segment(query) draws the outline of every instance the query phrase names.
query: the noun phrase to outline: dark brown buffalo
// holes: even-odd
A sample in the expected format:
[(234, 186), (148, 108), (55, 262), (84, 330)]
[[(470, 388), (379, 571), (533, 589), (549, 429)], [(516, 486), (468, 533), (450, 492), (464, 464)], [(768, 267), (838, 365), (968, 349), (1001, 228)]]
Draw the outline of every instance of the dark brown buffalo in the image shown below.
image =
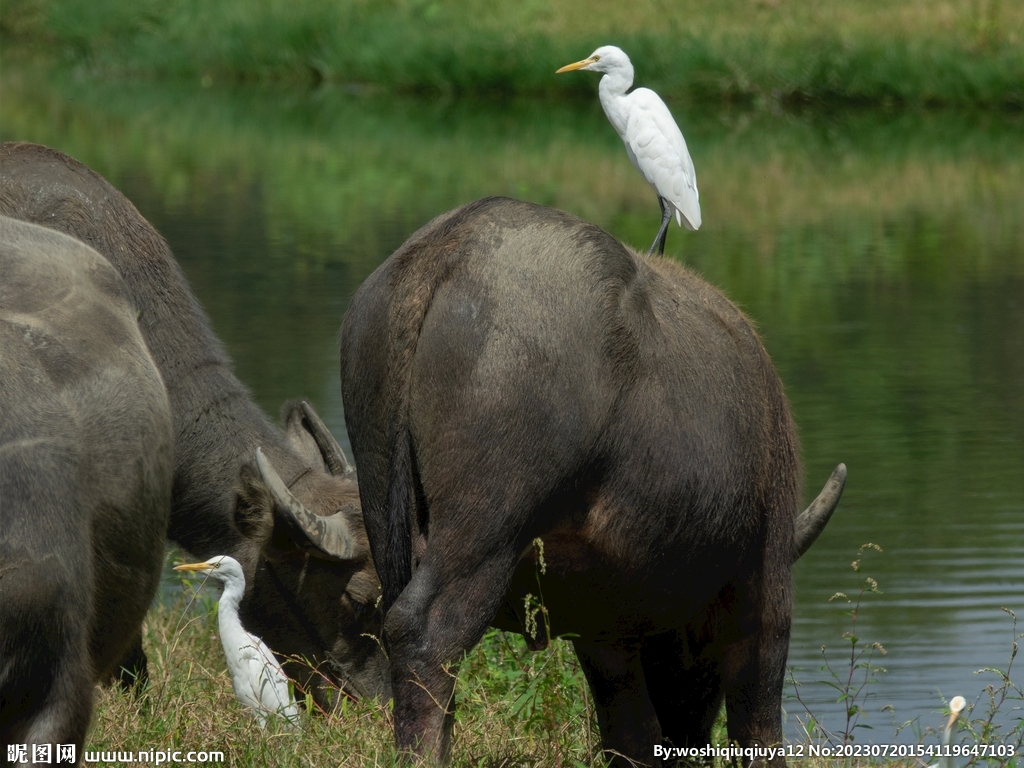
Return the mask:
[[(489, 197), (441, 216), (416, 233), (363, 283), (348, 309), (341, 335), (342, 388), (369, 536), (382, 581), (397, 744), (444, 762), (450, 751), (455, 665), (491, 623), (524, 632), (534, 648), (547, 642), (543, 620), (535, 631), (523, 613), (527, 595), (543, 596), (553, 634), (570, 634), (592, 692), (605, 748), (641, 763), (656, 763), (656, 745), (704, 746), (724, 696), (730, 737), (745, 747), (776, 745), (782, 741), (780, 702), (791, 623), (791, 565), (819, 533), (837, 503), (846, 469), (840, 465), (826, 490), (795, 524), (800, 483), (797, 438), (781, 383), (749, 320), (720, 293), (676, 262), (642, 257), (594, 226), (563, 212), (507, 199)], [(546, 571), (540, 571), (534, 540), (542, 539)]]
[[(354, 696), (390, 695), (385, 659), (371, 634), (379, 633), (379, 587), (362, 522), (355, 479), (342, 452), (312, 409), (305, 402), (287, 409), (285, 431), (273, 426), (232, 371), (230, 361), (165, 241), (124, 196), (97, 174), (65, 154), (35, 144), (11, 143), (0, 146), (0, 213), (63, 231), (90, 245), (107, 257), (122, 276), (138, 316), (138, 326), (167, 385), (174, 425), (174, 475), (169, 537), (199, 559), (221, 554), (233, 556), (244, 568), (248, 587), (240, 609), (244, 624), (279, 654), (305, 657), (334, 683)], [(318, 679), (301, 663), (286, 663), (285, 669), (303, 688)], [(313, 685), (318, 703), (327, 707), (330, 687)], [(259, 447), (267, 459), (258, 464), (254, 458)]]
[(169, 519), (173, 438), (167, 390), (135, 324), (135, 310), (122, 279), (102, 255), (70, 237), (45, 228), (0, 216), (0, 585), (0, 753), (16, 763), (18, 745), (26, 749), (25, 762), (34, 759), (31, 745), (74, 745), (79, 760), (91, 714), (93, 683), (111, 677), (128, 648), (138, 642), (142, 622), (159, 583)]

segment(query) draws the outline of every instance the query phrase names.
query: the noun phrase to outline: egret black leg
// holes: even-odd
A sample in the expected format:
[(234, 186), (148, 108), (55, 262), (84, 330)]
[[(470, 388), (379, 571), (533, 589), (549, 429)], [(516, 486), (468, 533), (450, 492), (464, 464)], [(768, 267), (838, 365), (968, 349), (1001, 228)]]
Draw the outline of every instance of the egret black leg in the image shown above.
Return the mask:
[(663, 255), (667, 235), (667, 231), (672, 215), (672, 211), (671, 207), (666, 205), (665, 200), (659, 196), (658, 199), (662, 214), (662, 221), (661, 226), (649, 251), (648, 256), (653, 254), (657, 246), (659, 255)]

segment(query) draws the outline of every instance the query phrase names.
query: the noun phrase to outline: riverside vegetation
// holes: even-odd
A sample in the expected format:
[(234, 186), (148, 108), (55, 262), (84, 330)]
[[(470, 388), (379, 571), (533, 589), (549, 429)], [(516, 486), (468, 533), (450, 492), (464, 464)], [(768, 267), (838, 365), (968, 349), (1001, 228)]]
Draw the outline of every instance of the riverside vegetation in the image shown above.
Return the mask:
[[(144, 174), (166, 193), (169, 204), (198, 210), (213, 205), (219, 192), (259, 185), (266, 225), (275, 234), (294, 221), (300, 226), (304, 268), (314, 269), (339, 258), (357, 258), (360, 281), (411, 232), (441, 211), (484, 194), (503, 194), (565, 209), (601, 225), (626, 242), (646, 246), (657, 211), (649, 186), (622, 157), (621, 142), (605, 121), (592, 88), (585, 110), (524, 100), (510, 103), (499, 112), (477, 102), (443, 104), (416, 98), (358, 98), (330, 89), (311, 99), (282, 88), (198, 88), (193, 84), (163, 83), (158, 90), (144, 82), (81, 78), (8, 67), (0, 70), (4, 107), (0, 128), (3, 138), (53, 144), (112, 178)], [(1024, 270), (1024, 203), (1017, 191), (1024, 188), (1024, 122), (1017, 115), (980, 117), (976, 113), (909, 111), (880, 114), (859, 111), (807, 117), (730, 110), (689, 114), (685, 129), (701, 182), (701, 205), (708, 210), (702, 230), (725, 233), (706, 255), (707, 238), (677, 238), (686, 245), (686, 260), (745, 302), (756, 284), (775, 283), (774, 291), (806, 291), (806, 285), (827, 282), (824, 272), (851, 273), (868, 244), (877, 255), (870, 271), (898, 280), (907, 267), (908, 244), (878, 229), (877, 210), (894, 219), (921, 210), (940, 212), (950, 231), (926, 236), (964, 239), (963, 247), (950, 249), (947, 265), (929, 262), (920, 269), (987, 269), (1003, 251)], [(828, 262), (801, 263), (798, 275), (769, 257), (783, 241), (799, 241), (804, 252), (828, 250)], [(759, 253), (758, 264), (739, 276), (733, 251)], [(392, 220), (398, 235), (390, 239), (366, 222)], [(806, 239), (822, 226), (829, 228), (827, 249)]]
[[(854, 598), (843, 592), (836, 592), (828, 600), (848, 603), (849, 629), (842, 634), (839, 656), (825, 644), (821, 648), (823, 663), (814, 682), (834, 690), (847, 715), (842, 728), (834, 731), (825, 727), (801, 698), (801, 683), (792, 667), (788, 683), (793, 687), (787, 708), (794, 711), (809, 744), (825, 745), (831, 748), (847, 748), (856, 744), (893, 743), (904, 729), (916, 734), (918, 743), (937, 744), (942, 735), (943, 727), (926, 726), (915, 719), (896, 724), (894, 738), (888, 739), (884, 733), (870, 732), (871, 726), (859, 721), (865, 712), (869, 690), (887, 670), (880, 664), (887, 653), (881, 644), (858, 636), (858, 621), (861, 611), (867, 607), (865, 600), (882, 592), (876, 579), (865, 575)], [(1013, 679), (1014, 665), (1024, 633), (1019, 633), (1016, 613), (1003, 607), (1010, 620), (1007, 635), (1008, 658), (1005, 668), (987, 667), (975, 672), (987, 678), (975, 697), (967, 696), (967, 706), (956, 724), (951, 744), (958, 765), (1018, 766), (1024, 759), (1024, 687)], [(868, 543), (861, 546), (851, 567), (855, 574), (861, 574), (866, 554), (884, 551), (878, 544)], [(997, 716), (1007, 717), (1009, 727), (996, 724)], [(801, 676), (806, 678), (807, 671), (802, 669)], [(944, 713), (949, 713), (947, 700)]]
[[(249, 713), (235, 701), (215, 627), (215, 604), (205, 589), (195, 595), (196, 582), (186, 582), (174, 598), (157, 605), (147, 619), (144, 642), (150, 661), (151, 683), (137, 699), (108, 688), (98, 693), (96, 713), (86, 748), (90, 752), (169, 750), (223, 751), (226, 765), (306, 766), (315, 765), (386, 768), (399, 765), (394, 748), (388, 708), (375, 701), (344, 701), (333, 715), (303, 715), (295, 731), (272, 723), (261, 730)], [(604, 766), (596, 722), (584, 677), (567, 640), (554, 640), (547, 651), (529, 652), (519, 636), (491, 630), (464, 660), (457, 684), (458, 709), (453, 764), (461, 766)], [(1007, 668), (982, 670), (994, 680), (969, 700), (952, 744), (1014, 745), (1017, 758), (959, 757), (957, 766), (1018, 767), (1024, 738), (1021, 686), (1011, 679), (1013, 660), (1020, 637), (1014, 616)], [(869, 608), (862, 600), (879, 589), (874, 580), (865, 575), (860, 595), (853, 600), (852, 630), (842, 638), (851, 655), (812, 683), (806, 675), (802, 685), (823, 684), (835, 687), (852, 712), (844, 731), (830, 734), (808, 720), (804, 748), (892, 742), (896, 739), (875, 730), (870, 737), (856, 728), (856, 712), (873, 677), (881, 671), (870, 651), (878, 645), (856, 637), (856, 612)], [(932, 762), (910, 758), (882, 761), (870, 758), (804, 758), (798, 764), (807, 768), (885, 764), (918, 768)], [(933, 723), (902, 724), (915, 729), (919, 743), (936, 745), (945, 719), (942, 702), (936, 701)], [(1016, 713), (1016, 725), (1006, 730), (993, 727), (993, 717), (998, 711)], [(721, 715), (712, 736), (716, 744), (728, 744)], [(798, 694), (783, 701), (790, 712), (802, 712)], [(865, 544), (853, 565), (859, 579), (865, 549), (878, 547)], [(716, 758), (713, 768), (726, 768), (730, 762)]]
[(5, 0), (0, 23), (7, 58), (27, 50), (105, 76), (180, 78), (213, 82), (339, 83), (398, 92), (593, 97), (594, 84), (585, 78), (552, 78), (555, 68), (610, 42), (629, 52), (637, 67), (638, 81), (673, 101), (968, 105), (1002, 108), (1024, 106), (1024, 5), (1008, 0), (860, 0), (853, 2), (770, 0), (650, 0), (634, 3), (582, 0), (494, 3), (487, 0), (358, 0), (341, 4), (327, 0), (33, 0)]

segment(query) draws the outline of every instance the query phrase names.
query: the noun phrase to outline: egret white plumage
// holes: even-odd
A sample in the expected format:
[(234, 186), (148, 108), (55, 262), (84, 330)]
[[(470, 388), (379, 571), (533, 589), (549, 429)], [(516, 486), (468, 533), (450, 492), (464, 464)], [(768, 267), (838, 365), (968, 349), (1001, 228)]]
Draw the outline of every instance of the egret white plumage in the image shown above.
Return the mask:
[[(950, 714), (941, 739), (941, 744), (944, 751), (948, 750), (952, 743), (954, 731), (954, 726), (958, 719), (960, 714), (966, 705), (966, 699), (962, 696), (957, 696), (949, 701)], [(939, 761), (931, 765), (927, 768), (955, 768), (952, 755), (946, 754), (939, 757)]]
[(240, 563), (228, 556), (216, 556), (205, 562), (177, 565), (174, 570), (205, 572), (222, 586), (223, 590), (218, 603), (218, 619), (220, 635), (234, 692), (241, 703), (252, 710), (261, 727), (265, 725), (267, 718), (279, 715), (292, 722), (298, 720), (298, 709), (290, 694), (288, 680), (273, 653), (259, 638), (245, 630), (239, 618), (239, 605), (245, 589), (245, 578)]
[(681, 131), (661, 98), (649, 88), (638, 88), (627, 94), (633, 82), (634, 69), (627, 55), (616, 46), (602, 46), (595, 50), (588, 58), (560, 68), (557, 73), (581, 70), (605, 73), (599, 84), (599, 97), (606, 115), (624, 143), (630, 160), (656, 192), (662, 212), (662, 223), (649, 253), (653, 253), (656, 246), (663, 254), (669, 221), (674, 214), (678, 224), (697, 231), (701, 224), (701, 214), (694, 167)]

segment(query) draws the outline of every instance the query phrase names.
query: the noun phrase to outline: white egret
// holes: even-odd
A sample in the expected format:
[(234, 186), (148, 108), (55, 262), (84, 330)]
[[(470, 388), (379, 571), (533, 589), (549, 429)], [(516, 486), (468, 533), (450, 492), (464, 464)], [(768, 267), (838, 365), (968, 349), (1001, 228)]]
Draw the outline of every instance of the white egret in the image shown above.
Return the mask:
[(678, 224), (690, 230), (698, 230), (701, 224), (701, 214), (694, 167), (682, 134), (667, 107), (656, 93), (644, 87), (627, 93), (633, 82), (634, 69), (627, 55), (616, 46), (601, 46), (586, 59), (563, 67), (556, 73), (579, 70), (603, 72), (599, 87), (600, 101), (607, 117), (623, 141), (630, 160), (656, 192), (662, 212), (662, 222), (649, 254), (657, 247), (659, 254), (663, 253), (669, 221), (674, 214)]
[(274, 655), (261, 639), (245, 630), (239, 618), (239, 605), (245, 589), (245, 578), (240, 563), (228, 556), (216, 556), (205, 562), (179, 565), (173, 570), (204, 572), (221, 584), (223, 590), (218, 603), (218, 620), (221, 639), (234, 692), (241, 703), (252, 710), (261, 727), (265, 725), (267, 718), (279, 715), (294, 723), (298, 718), (297, 707), (290, 694), (288, 680)]
[[(949, 701), (950, 714), (941, 739), (941, 745), (944, 751), (949, 749), (953, 739), (954, 730), (954, 726), (958, 719), (961, 712), (966, 706), (966, 699), (962, 696), (957, 696)], [(939, 757), (939, 761), (931, 765), (927, 768), (954, 768), (953, 755), (945, 754)]]

